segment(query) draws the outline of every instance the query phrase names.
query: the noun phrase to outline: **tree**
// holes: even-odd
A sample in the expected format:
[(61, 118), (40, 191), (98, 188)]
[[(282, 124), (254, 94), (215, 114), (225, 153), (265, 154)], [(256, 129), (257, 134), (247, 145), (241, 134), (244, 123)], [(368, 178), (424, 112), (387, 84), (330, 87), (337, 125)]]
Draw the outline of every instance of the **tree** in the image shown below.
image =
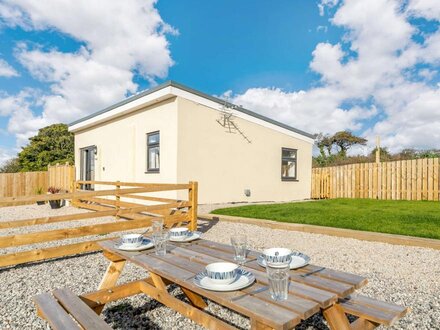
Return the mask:
[(366, 145), (367, 140), (363, 138), (354, 135), (349, 131), (339, 131), (332, 136), (332, 142), (340, 148), (338, 153), (340, 157), (345, 158), (347, 154), (348, 149), (354, 145)]
[(320, 151), (320, 154), (322, 158), (326, 158), (325, 150), (326, 152), (327, 150), (327, 156), (329, 156), (331, 155), (331, 151), (333, 144), (332, 137), (327, 134), (325, 135), (322, 133), (321, 133), (316, 136), (316, 144)]
[(18, 154), (18, 160), (22, 171), (31, 171), (46, 170), (48, 165), (56, 163), (65, 163), (67, 162), (73, 164), (74, 160), (74, 137), (72, 133), (68, 131), (67, 125), (63, 124), (54, 124), (39, 130), (37, 135), (29, 139), (29, 144), (21, 149), (23, 150)]
[(0, 168), (0, 173), (13, 173), (20, 172), (21, 168), (17, 156), (6, 161)]
[[(390, 152), (389, 152), (387, 147), (380, 147), (380, 160), (383, 161), (387, 161), (392, 159), (392, 156)], [(376, 147), (371, 151), (370, 156), (372, 159), (376, 159), (375, 158), (377, 147)]]

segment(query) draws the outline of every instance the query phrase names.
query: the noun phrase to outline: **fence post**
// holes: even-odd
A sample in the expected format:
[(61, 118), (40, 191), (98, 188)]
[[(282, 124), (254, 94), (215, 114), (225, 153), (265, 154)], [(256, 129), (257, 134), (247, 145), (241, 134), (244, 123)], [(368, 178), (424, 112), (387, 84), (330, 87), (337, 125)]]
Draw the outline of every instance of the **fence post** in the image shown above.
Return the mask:
[(76, 197), (76, 193), (79, 188), (80, 188), (80, 184), (78, 182), (74, 181), (73, 186), (73, 191), (72, 189), (73, 197), (72, 195), (71, 205), (75, 207), (77, 207), (78, 203), (78, 199)]
[[(121, 187), (119, 179), (117, 182), (116, 180), (116, 189), (117, 191), (115, 195), (116, 197), (116, 208), (119, 214), (120, 208), (120, 196), (119, 191)], [(119, 219), (120, 217), (118, 214), (114, 217), (116, 217), (116, 219)]]
[(197, 219), (198, 197), (198, 182), (189, 181), (190, 187), (188, 191), (189, 195), (189, 201), (191, 205), (188, 209), (189, 218), (190, 222), (189, 225), (189, 229), (194, 232), (197, 228)]

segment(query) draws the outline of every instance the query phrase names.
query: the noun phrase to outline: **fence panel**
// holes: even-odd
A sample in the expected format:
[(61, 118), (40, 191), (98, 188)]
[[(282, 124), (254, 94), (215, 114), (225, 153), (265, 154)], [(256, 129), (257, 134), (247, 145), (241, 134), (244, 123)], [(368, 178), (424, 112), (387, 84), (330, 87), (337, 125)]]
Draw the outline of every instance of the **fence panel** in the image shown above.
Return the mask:
[(44, 171), (39, 171), (37, 172), (4, 173), (0, 173), (0, 198), (5, 197), (17, 197), (35, 195), (40, 187), (43, 192), (46, 192), (48, 187), (48, 173)]
[(48, 175), (49, 185), (66, 191), (73, 191), (73, 183), (75, 180), (75, 166), (73, 166), (68, 164), (62, 165), (57, 164), (52, 166), (48, 165)]
[[(48, 187), (53, 186), (69, 192), (71, 192), (73, 188), (73, 183), (75, 179), (75, 167), (67, 164), (65, 165), (59, 165), (49, 166), (47, 171), (24, 172), (14, 173), (0, 173), (0, 198), (13, 197), (23, 197), (36, 195), (40, 189), (44, 195), (47, 191)], [(15, 203), (10, 205), (17, 205)]]
[(316, 199), (323, 198), (367, 198), (393, 200), (429, 200), (440, 201), (440, 162), (439, 158), (434, 158), (428, 159), (418, 159), (397, 161), (378, 163), (372, 163), (354, 164), (322, 168), (314, 168), (312, 171), (312, 190), (311, 197)]

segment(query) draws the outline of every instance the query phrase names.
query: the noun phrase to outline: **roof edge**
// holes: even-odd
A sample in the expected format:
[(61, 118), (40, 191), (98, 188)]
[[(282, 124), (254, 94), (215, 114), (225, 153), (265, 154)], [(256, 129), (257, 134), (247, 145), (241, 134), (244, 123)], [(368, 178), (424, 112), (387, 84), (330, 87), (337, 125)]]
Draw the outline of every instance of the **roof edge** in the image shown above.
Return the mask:
[(194, 89), (179, 83), (172, 80), (169, 80), (159, 85), (147, 90), (141, 92), (103, 109), (68, 124), (69, 127), (75, 125), (92, 118), (117, 108), (140, 98), (158, 91), (167, 87), (174, 87), (196, 95), (220, 104), (224, 104), (231, 107), (235, 110), (254, 117), (280, 127), (315, 140), (315, 135), (301, 130), (275, 120), (242, 107), (229, 102)]

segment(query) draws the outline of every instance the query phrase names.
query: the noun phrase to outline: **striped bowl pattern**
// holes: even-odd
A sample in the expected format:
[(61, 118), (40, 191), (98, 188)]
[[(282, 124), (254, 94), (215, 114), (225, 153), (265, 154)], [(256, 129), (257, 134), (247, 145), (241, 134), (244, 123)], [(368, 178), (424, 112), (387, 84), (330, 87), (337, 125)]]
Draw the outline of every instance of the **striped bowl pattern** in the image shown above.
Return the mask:
[(238, 265), (232, 263), (224, 262), (219, 262), (217, 263), (213, 263), (206, 266), (206, 273), (209, 278), (215, 283), (222, 284), (228, 284), (234, 281), (237, 275)]
[[(286, 263), (290, 263), (291, 258), (292, 254), (292, 251), (286, 248), (271, 248), (263, 251), (263, 256), (267, 263), (273, 263), (271, 264), (277, 263), (282, 264)], [(278, 255), (275, 254), (278, 253)]]
[(143, 236), (139, 234), (126, 234), (121, 237), (121, 240), (122, 244), (127, 245), (137, 246), (141, 244), (143, 240)]
[(179, 228), (174, 228), (170, 229), (170, 233), (171, 237), (176, 238), (182, 238), (190, 235), (191, 232), (185, 227), (177, 227)]
[[(247, 278), (248, 282), (246, 286), (255, 281), (255, 277), (254, 276), (251, 272), (238, 268), (236, 277), (238, 280), (238, 278), (243, 276)], [(195, 276), (193, 281), (200, 287), (203, 287), (202, 282), (202, 281), (205, 277), (209, 277), (206, 271), (207, 270), (204, 271), (199, 273)], [(220, 284), (224, 284), (228, 285), (234, 282), (233, 280), (232, 282), (228, 283), (218, 283)], [(228, 290), (221, 290), (224, 291), (230, 291)]]

